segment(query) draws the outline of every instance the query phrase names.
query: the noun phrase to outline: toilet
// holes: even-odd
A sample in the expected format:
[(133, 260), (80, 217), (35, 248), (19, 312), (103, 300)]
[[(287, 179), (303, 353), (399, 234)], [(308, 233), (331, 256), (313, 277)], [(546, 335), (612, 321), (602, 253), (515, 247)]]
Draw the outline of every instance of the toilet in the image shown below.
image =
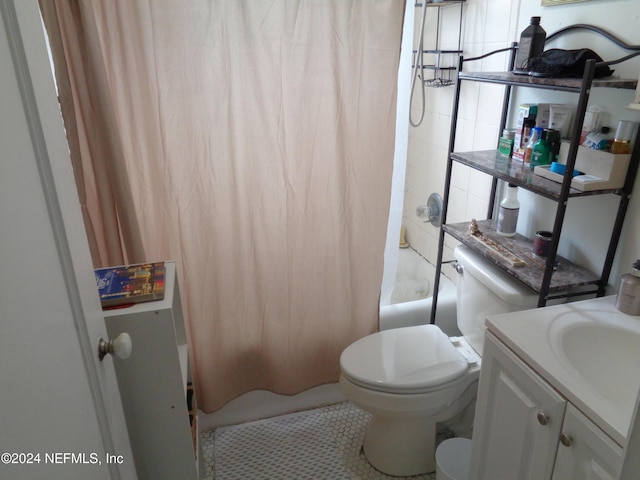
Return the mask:
[(340, 359), (340, 388), (348, 400), (371, 414), (363, 446), (365, 456), (371, 465), (383, 473), (394, 476), (411, 476), (435, 471), (436, 424), (453, 418), (474, 402), (476, 396), (484, 334), (484, 321), (487, 315), (536, 308), (538, 295), (465, 246), (458, 246), (454, 252), (457, 274), (457, 323), (462, 337), (448, 337), (438, 326), (430, 324), (393, 329), (372, 334), (353, 343), (344, 350)]

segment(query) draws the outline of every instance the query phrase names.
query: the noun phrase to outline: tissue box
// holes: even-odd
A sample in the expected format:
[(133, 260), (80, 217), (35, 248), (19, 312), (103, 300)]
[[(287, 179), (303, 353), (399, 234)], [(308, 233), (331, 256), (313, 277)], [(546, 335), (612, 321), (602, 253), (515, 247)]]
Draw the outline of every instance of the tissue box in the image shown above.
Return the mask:
[[(622, 188), (624, 184), (631, 156), (630, 154), (614, 154), (579, 146), (574, 168), (586, 174), (572, 178), (571, 187), (583, 191), (587, 191)], [(557, 182), (562, 182), (563, 176), (549, 171), (549, 166), (544, 167), (535, 167), (534, 173)], [(568, 144), (562, 143), (559, 159), (560, 163), (566, 163)]]

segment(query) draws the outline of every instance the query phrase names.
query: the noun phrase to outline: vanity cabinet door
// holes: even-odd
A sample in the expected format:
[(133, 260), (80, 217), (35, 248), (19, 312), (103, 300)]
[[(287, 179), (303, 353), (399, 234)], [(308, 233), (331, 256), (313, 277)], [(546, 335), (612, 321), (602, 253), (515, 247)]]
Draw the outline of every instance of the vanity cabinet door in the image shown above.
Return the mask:
[(470, 480), (518, 479), (523, 480), (547, 480), (551, 478), (566, 402), (561, 396), (529, 367), (504, 346), (492, 334), (488, 333), (484, 344), (482, 370), (475, 414), (470, 474)]
[(618, 478), (618, 472), (622, 463), (623, 449), (603, 432), (588, 418), (573, 406), (570, 403), (567, 407), (552, 479), (557, 480), (577, 480), (581, 479), (598, 480), (614, 480)]

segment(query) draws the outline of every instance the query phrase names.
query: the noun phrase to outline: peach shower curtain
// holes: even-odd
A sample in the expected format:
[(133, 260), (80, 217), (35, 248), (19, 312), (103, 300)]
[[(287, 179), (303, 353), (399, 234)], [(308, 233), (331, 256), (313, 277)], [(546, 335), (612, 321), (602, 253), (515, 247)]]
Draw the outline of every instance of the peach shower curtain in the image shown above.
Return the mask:
[[(89, 87), (99, 89), (113, 111), (107, 128), (117, 131), (127, 181), (147, 260), (177, 259), (201, 409), (213, 412), (238, 395), (258, 388), (289, 395), (339, 378), (339, 354), (352, 341), (376, 330), (394, 148), (396, 89), (404, 0), (258, 0), (254, 1), (168, 0), (129, 0), (125, 1), (55, 0), (58, 12), (44, 8), (45, 24), (58, 23), (64, 42), (52, 42), (55, 60), (61, 62), (55, 43), (60, 43), (67, 66), (60, 75), (70, 75), (74, 104), (86, 100), (75, 91), (76, 62), (102, 62), (105, 78)], [(86, 55), (74, 54), (83, 38), (68, 38), (78, 32), (90, 39)]]

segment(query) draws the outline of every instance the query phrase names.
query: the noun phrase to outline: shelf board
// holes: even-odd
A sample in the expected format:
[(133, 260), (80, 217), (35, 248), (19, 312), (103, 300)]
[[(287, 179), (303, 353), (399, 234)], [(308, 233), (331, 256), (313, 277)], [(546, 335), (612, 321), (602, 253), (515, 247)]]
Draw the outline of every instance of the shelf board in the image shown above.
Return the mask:
[(446, 71), (454, 71), (458, 68), (456, 67), (442, 67), (435, 65), (423, 65), (422, 68), (424, 70)]
[[(421, 53), (431, 54), (437, 54), (435, 55), (445, 54), (449, 55), (450, 54), (460, 54), (464, 52), (461, 50), (431, 50), (425, 49), (421, 51), (423, 52)], [(412, 54), (417, 54), (419, 50), (412, 50)]]
[[(464, 152), (451, 152), (451, 160), (466, 165), (490, 175), (555, 201), (560, 201), (561, 184), (533, 173), (527, 165), (520, 161), (500, 155), (496, 149), (486, 151)], [(569, 188), (569, 197), (573, 197), (604, 194), (609, 193), (619, 193), (620, 189), (597, 190), (585, 192), (574, 188)]]
[[(484, 235), (524, 261), (527, 265), (519, 267), (513, 266), (507, 262), (493, 250), (475, 239), (468, 231), (469, 222), (442, 225), (443, 230), (457, 240), (466, 245), (521, 282), (535, 291), (540, 293), (544, 272), (546, 258), (537, 256), (533, 252), (533, 241), (517, 233), (514, 237), (504, 237), (496, 234), (496, 222), (489, 220), (477, 221), (480, 230)], [(562, 292), (568, 289), (598, 284), (599, 277), (587, 270), (559, 256), (556, 256), (557, 266), (552, 276), (549, 288), (550, 293)]]
[[(464, 0), (427, 0), (426, 2), (426, 6), (429, 7), (438, 7), (453, 4), (458, 4), (467, 2)], [(422, 7), (424, 3), (418, 3), (416, 2), (414, 6), (415, 7)]]
[[(549, 78), (535, 77), (524, 75), (518, 75), (508, 72), (459, 72), (459, 79), (501, 84), (505, 85), (524, 86), (580, 93), (582, 82), (582, 78)], [(635, 89), (638, 81), (630, 79), (624, 79), (614, 76), (606, 78), (592, 80), (592, 87), (602, 88)]]
[(446, 55), (453, 54), (460, 54), (464, 52), (461, 50), (424, 50), (421, 52), (429, 54), (438, 54), (436, 55), (444, 54), (448, 54)]

